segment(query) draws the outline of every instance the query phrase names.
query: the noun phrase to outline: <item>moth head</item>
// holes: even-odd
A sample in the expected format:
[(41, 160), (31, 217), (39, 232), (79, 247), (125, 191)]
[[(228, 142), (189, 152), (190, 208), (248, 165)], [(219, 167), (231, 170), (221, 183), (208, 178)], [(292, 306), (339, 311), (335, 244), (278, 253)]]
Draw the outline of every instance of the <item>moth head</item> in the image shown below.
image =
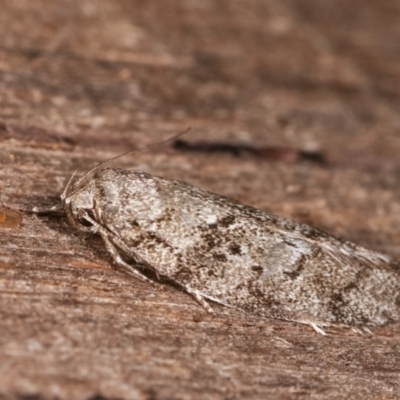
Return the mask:
[(122, 157), (158, 146), (162, 144), (178, 138), (188, 132), (191, 129), (189, 128), (165, 140), (146, 147), (126, 152), (104, 161), (100, 163), (85, 173), (73, 183), (76, 171), (73, 173), (60, 197), (61, 199), (62, 205), (69, 220), (73, 225), (81, 229), (92, 230), (87, 227), (96, 225), (95, 209), (96, 203), (94, 197), (94, 191), (89, 180), (88, 179), (93, 173), (99, 170), (106, 165)]
[(82, 230), (91, 230), (95, 218), (93, 213), (95, 204), (93, 190), (92, 192), (90, 183), (81, 187), (72, 186), (71, 190), (69, 190), (71, 179), (70, 180), (61, 196), (62, 204), (68, 219), (72, 225)]

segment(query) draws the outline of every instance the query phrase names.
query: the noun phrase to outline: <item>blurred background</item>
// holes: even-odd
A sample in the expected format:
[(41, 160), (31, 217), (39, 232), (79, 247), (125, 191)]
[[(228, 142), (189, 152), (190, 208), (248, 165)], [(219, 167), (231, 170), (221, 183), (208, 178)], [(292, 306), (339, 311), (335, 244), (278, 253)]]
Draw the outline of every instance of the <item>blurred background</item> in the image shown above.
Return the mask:
[(383, 155), (397, 155), (399, 150), (400, 36), (400, 3), (395, 0), (370, 1), (364, 0), (333, 0), (316, 2), (309, 0), (178, 0), (169, 2), (154, 0), (63, 0), (55, 2), (40, 0), (1, 1), (0, 30), (0, 122), (15, 123), (67, 134), (79, 144), (80, 138), (114, 136), (114, 142), (134, 144), (145, 133), (153, 143), (155, 137), (189, 126), (209, 138), (229, 138), (253, 143), (288, 144), (311, 149), (331, 147), (335, 150), (370, 148)]

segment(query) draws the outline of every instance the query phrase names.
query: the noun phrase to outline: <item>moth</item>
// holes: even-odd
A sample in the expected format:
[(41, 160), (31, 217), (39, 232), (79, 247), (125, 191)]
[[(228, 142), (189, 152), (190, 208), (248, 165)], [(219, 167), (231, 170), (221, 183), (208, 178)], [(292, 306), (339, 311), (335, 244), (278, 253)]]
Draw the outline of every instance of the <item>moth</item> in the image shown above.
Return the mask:
[(147, 270), (178, 285), (208, 310), (212, 311), (209, 301), (261, 316), (308, 324), (323, 335), (325, 326), (341, 326), (367, 330), (398, 320), (400, 316), (400, 264), (387, 256), (334, 237), (312, 227), (241, 204), (231, 199), (198, 188), (180, 181), (161, 178), (144, 172), (111, 168), (99, 169), (105, 162), (94, 168), (98, 171), (89, 179), (87, 173), (71, 186), (71, 179), (61, 196), (61, 207), (71, 225), (79, 230), (100, 236), (112, 261), (129, 274), (143, 281), (150, 281), (143, 272)]

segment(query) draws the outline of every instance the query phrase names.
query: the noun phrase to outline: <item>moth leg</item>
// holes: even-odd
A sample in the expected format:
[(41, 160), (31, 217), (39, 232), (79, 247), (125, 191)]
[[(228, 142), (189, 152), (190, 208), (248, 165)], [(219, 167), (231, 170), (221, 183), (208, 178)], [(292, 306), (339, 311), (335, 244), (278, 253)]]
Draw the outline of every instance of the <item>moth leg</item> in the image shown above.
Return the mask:
[(32, 208), (30, 208), (16, 204), (8, 203), (3, 203), (3, 206), (10, 209), (23, 212), (35, 214), (53, 215), (60, 216), (64, 216), (65, 214), (61, 204), (55, 204), (54, 206), (48, 207), (38, 207), (36, 206)]
[(213, 314), (214, 314), (214, 312), (212, 308), (201, 294), (195, 290), (185, 287), (183, 287), (185, 291), (195, 299), (201, 306), (205, 308), (208, 313)]
[(115, 264), (123, 269), (123, 271), (131, 276), (140, 280), (143, 282), (154, 284), (154, 282), (152, 281), (122, 259), (118, 252), (116, 248), (109, 238), (107, 233), (103, 229), (98, 231), (100, 234), (104, 242), (107, 251), (110, 256)]
[(93, 225), (89, 229), (94, 233), (98, 233), (102, 238), (108, 253), (115, 264), (120, 267), (128, 274), (144, 282), (153, 284), (155, 283), (142, 274), (136, 269), (127, 263), (122, 259), (115, 246), (112, 242), (113, 238), (112, 235), (110, 240), (110, 234), (104, 227), (99, 224), (89, 216), (87, 212), (82, 211), (81, 217)]
[[(161, 281), (160, 280), (160, 276), (157, 270), (152, 268), (148, 265), (146, 263), (144, 260), (137, 260), (135, 256), (133, 255), (131, 250), (117, 235), (113, 234), (112, 236), (107, 235), (108, 238), (114, 248), (118, 248), (125, 252), (128, 255), (134, 260), (136, 264), (141, 265), (145, 268), (147, 268), (151, 270), (155, 273), (157, 280)], [(134, 267), (128, 266), (132, 269)], [(150, 282), (154, 283), (151, 279)], [(133, 270), (137, 271), (136, 269)]]
[[(307, 320), (288, 320), (310, 326), (312, 328), (319, 334), (324, 335), (322, 336), (327, 336), (327, 333), (315, 322), (314, 322)], [(323, 324), (322, 326), (324, 326)]]
[(315, 323), (311, 322), (307, 323), (318, 333), (324, 336), (328, 335), (327, 334), (326, 332)]
[(359, 328), (353, 327), (352, 326), (351, 330), (356, 333), (360, 335), (363, 335), (364, 333), (371, 334), (372, 336), (373, 332), (371, 330), (366, 327)]

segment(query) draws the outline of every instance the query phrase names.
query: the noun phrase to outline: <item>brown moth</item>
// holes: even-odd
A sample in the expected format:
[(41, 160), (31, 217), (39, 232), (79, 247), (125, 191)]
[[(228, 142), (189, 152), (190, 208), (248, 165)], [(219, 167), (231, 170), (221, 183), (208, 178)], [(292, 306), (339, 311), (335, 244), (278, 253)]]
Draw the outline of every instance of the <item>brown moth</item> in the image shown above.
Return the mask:
[(179, 181), (166, 179), (138, 171), (106, 168), (96, 172), (92, 178), (87, 178), (88, 174), (102, 166), (106, 161), (87, 173), (73, 185), (68, 184), (61, 197), (61, 207), (53, 207), (52, 211), (62, 208), (72, 226), (80, 230), (100, 235), (113, 262), (131, 275), (145, 281), (150, 281), (141, 271), (147, 270), (176, 283), (210, 311), (208, 300), (257, 315), (309, 324), (322, 334), (324, 326), (335, 325), (367, 330), (400, 319), (400, 264), (389, 257), (334, 237), (314, 228), (265, 212)]

